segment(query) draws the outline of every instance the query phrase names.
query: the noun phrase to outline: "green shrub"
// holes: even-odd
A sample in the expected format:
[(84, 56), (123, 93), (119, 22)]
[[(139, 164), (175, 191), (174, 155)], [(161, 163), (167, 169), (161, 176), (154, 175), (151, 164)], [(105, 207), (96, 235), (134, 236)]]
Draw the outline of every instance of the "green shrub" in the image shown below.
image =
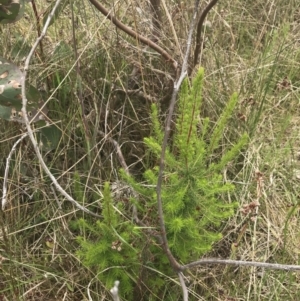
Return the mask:
[[(236, 203), (226, 203), (222, 195), (232, 192), (235, 187), (231, 184), (225, 182), (222, 176), (222, 172), (227, 164), (235, 159), (247, 142), (247, 135), (243, 135), (238, 142), (220, 156), (216, 155), (220, 145), (220, 141), (237, 102), (237, 94), (232, 96), (218, 121), (212, 130), (208, 119), (200, 119), (200, 113), (204, 72), (201, 68), (189, 89), (188, 80), (183, 83), (179, 99), (175, 130), (166, 152), (165, 167), (162, 191), (163, 208), (168, 240), (173, 255), (182, 263), (187, 263), (200, 257), (211, 250), (213, 244), (221, 238), (220, 223), (233, 215)], [(81, 237), (79, 241), (82, 248), (79, 253), (83, 258), (86, 264), (90, 266), (97, 266), (103, 280), (111, 286), (116, 279), (121, 280), (124, 296), (135, 288), (130, 288), (130, 283), (146, 283), (152, 294), (159, 295), (160, 289), (166, 286), (158, 274), (172, 275), (168, 261), (155, 237), (159, 232), (156, 196), (156, 187), (159, 168), (155, 166), (144, 171), (144, 181), (138, 181), (121, 170), (122, 179), (133, 188), (137, 196), (130, 198), (131, 205), (137, 207), (137, 214), (146, 226), (137, 228), (132, 219), (124, 218), (132, 212), (116, 210), (110, 195), (108, 184), (104, 186), (103, 209), (103, 221), (98, 221), (95, 225), (91, 225), (84, 221), (80, 222), (92, 236), (88, 241)], [(152, 104), (152, 135), (144, 141), (154, 162), (160, 157), (164, 130), (160, 123), (157, 105)], [(120, 251), (112, 250), (112, 246), (115, 241), (122, 241), (122, 247)], [(154, 270), (158, 271), (156, 277), (149, 276)], [(146, 268), (147, 272), (140, 272)]]

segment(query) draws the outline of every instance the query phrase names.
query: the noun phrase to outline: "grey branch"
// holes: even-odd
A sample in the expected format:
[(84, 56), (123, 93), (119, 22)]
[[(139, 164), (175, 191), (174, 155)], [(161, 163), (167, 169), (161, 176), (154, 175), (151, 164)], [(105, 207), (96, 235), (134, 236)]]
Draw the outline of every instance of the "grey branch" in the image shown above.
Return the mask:
[(181, 267), (181, 271), (185, 271), (185, 270), (201, 266), (203, 265), (212, 264), (232, 265), (237, 266), (247, 266), (263, 268), (271, 269), (276, 270), (295, 271), (299, 271), (300, 269), (300, 265), (291, 265), (272, 263), (259, 262), (249, 261), (244, 261), (225, 259), (207, 258), (209, 259), (202, 259), (198, 261), (192, 262)]
[(116, 282), (115, 280), (114, 286), (110, 291), (112, 295), (114, 301), (120, 301), (120, 299), (118, 293), (118, 288), (120, 283), (121, 282), (117, 280)]
[(28, 135), (33, 145), (35, 152), (40, 163), (45, 173), (49, 176), (57, 190), (69, 201), (75, 205), (79, 209), (86, 213), (96, 217), (101, 218), (100, 215), (94, 213), (81, 205), (70, 196), (60, 185), (52, 174), (49, 169), (45, 163), (41, 154), (36, 140), (33, 133), (28, 117), (26, 107), (27, 103), (26, 92), (26, 77), (29, 67), (30, 61), (38, 45), (41, 41), (45, 35), (56, 10), (61, 1), (62, 0), (57, 0), (51, 12), (48, 16), (48, 18), (45, 24), (41, 34), (36, 41), (32, 47), (30, 52), (26, 59), (24, 69), (24, 74), (22, 80), (22, 111), (24, 120), (28, 133)]
[(183, 301), (188, 301), (188, 292), (184, 279), (183, 273), (181, 272), (179, 272), (178, 275), (182, 289), (183, 293)]
[(2, 204), (2, 210), (5, 210), (5, 208), (7, 201), (7, 184), (9, 167), (11, 158), (17, 146), (22, 140), (28, 136), (28, 133), (25, 133), (15, 142), (6, 160), (6, 165), (4, 177), (3, 183), (3, 187)]

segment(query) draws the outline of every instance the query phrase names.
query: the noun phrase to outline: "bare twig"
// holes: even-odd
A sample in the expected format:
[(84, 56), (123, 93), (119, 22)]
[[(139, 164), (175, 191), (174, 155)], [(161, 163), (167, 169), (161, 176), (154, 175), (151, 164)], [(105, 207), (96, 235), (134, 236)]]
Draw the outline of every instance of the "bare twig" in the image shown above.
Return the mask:
[(160, 227), (161, 234), (163, 242), (162, 246), (164, 251), (168, 258), (172, 267), (176, 271), (180, 271), (180, 264), (176, 260), (172, 254), (169, 248), (166, 234), (166, 230), (164, 221), (164, 217), (162, 205), (162, 197), (161, 195), (163, 174), (164, 170), (165, 162), (165, 154), (170, 133), (171, 129), (171, 123), (175, 106), (178, 93), (181, 85), (187, 73), (188, 60), (190, 52), (193, 32), (195, 27), (198, 12), (199, 8), (199, 0), (195, 0), (194, 14), (191, 23), (187, 43), (187, 47), (181, 70), (181, 74), (176, 82), (175, 80), (173, 92), (169, 108), (169, 112), (167, 118), (164, 137), (162, 145), (162, 149), (160, 158), (160, 162), (158, 178), (156, 190), (157, 190), (157, 197), (158, 211)]
[[(99, 80), (104, 83), (110, 86), (111, 86), (111, 91), (114, 93), (120, 93), (128, 95), (128, 96), (135, 95), (142, 98), (151, 103), (152, 103), (156, 102), (156, 98), (153, 96), (145, 94), (142, 90), (142, 88), (134, 89), (128, 89), (120, 87), (104, 78), (100, 78)], [(166, 74), (156, 69), (151, 69), (156, 72), (160, 72), (166, 75)]]
[(92, 283), (92, 280), (91, 280), (88, 285), (87, 288), (87, 293), (89, 300), (89, 301), (93, 301), (92, 296), (91, 298), (90, 287)]
[(199, 21), (197, 27), (196, 42), (196, 46), (194, 52), (194, 61), (193, 68), (191, 68), (191, 70), (197, 65), (199, 54), (200, 56), (201, 44), (201, 32), (203, 25), (205, 19), (208, 13), (213, 7), (217, 2), (219, 0), (211, 0), (211, 1), (205, 8), (202, 12), (200, 16)]
[(198, 261), (192, 262), (188, 264), (181, 266), (181, 271), (185, 271), (185, 270), (201, 266), (201, 265), (214, 264), (230, 265), (239, 266), (249, 266), (263, 268), (278, 270), (293, 271), (299, 271), (300, 269), (300, 265), (289, 265), (273, 263), (258, 262), (252, 261), (241, 261), (237, 260), (223, 259), (208, 258), (206, 259), (202, 259)]
[(28, 133), (25, 133), (15, 142), (6, 160), (6, 165), (4, 177), (3, 183), (3, 187), (2, 204), (2, 210), (4, 210), (7, 202), (6, 195), (7, 197), (7, 185), (9, 166), (12, 155), (13, 154), (15, 150), (17, 145), (25, 138), (28, 136)]
[(183, 274), (181, 273), (183, 272), (178, 272), (178, 275), (182, 289), (183, 293), (183, 301), (188, 301), (188, 290), (185, 283)]
[(148, 46), (153, 49), (159, 53), (164, 57), (166, 61), (171, 62), (174, 69), (177, 70), (178, 64), (167, 51), (166, 51), (158, 45), (149, 39), (139, 34), (124, 24), (120, 21), (114, 16), (100, 3), (96, 0), (89, 0), (102, 14), (110, 20), (120, 29), (132, 37)]
[(127, 165), (120, 147), (117, 141), (107, 135), (103, 132), (99, 130), (98, 132), (103, 138), (107, 140), (114, 145), (120, 163), (124, 170), (127, 175), (129, 175), (129, 169)]
[(34, 136), (28, 117), (26, 107), (27, 103), (26, 92), (26, 77), (29, 67), (30, 61), (36, 49), (41, 41), (45, 35), (49, 26), (50, 22), (53, 17), (56, 10), (61, 0), (57, 0), (51, 12), (48, 16), (48, 18), (45, 24), (41, 34), (36, 41), (32, 47), (30, 52), (26, 59), (25, 63), (23, 76), (22, 81), (22, 111), (24, 120), (28, 133), (28, 135), (33, 145), (34, 150), (41, 165), (46, 174), (49, 176), (57, 190), (69, 201), (75, 205), (79, 209), (86, 213), (96, 217), (101, 218), (101, 216), (89, 210), (81, 205), (70, 196), (60, 185), (52, 174), (47, 166), (44, 161), (39, 149), (38, 144)]
[(121, 282), (117, 280), (117, 281), (114, 282), (114, 286), (110, 291), (112, 295), (114, 301), (120, 301), (119, 295), (118, 292), (119, 289), (118, 288), (120, 283)]

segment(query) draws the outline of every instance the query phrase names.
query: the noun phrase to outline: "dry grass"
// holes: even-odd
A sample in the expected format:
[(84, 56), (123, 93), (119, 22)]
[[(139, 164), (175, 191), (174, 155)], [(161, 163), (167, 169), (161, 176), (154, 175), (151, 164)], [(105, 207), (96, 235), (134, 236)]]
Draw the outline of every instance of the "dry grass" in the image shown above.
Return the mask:
[[(204, 32), (204, 48), (199, 62), (206, 70), (203, 116), (209, 116), (213, 121), (221, 113), (225, 103), (234, 91), (238, 91), (240, 102), (223, 139), (224, 147), (245, 130), (249, 133), (251, 140), (243, 155), (224, 172), (224, 176), (236, 184), (235, 197), (241, 204), (234, 218), (224, 224), (224, 238), (215, 247), (211, 255), (240, 259), (295, 264), (299, 262), (299, 196), (298, 189), (300, 176), (299, 103), (300, 14), (296, 0), (261, 1), (220, 1), (207, 18), (213, 26)], [(115, 181), (120, 166), (113, 147), (99, 134), (98, 130), (108, 133), (121, 145), (127, 164), (134, 175), (139, 176), (147, 163), (142, 139), (149, 134), (149, 109), (151, 101), (164, 100), (161, 105), (162, 116), (168, 107), (167, 90), (171, 68), (152, 51), (136, 43), (118, 30), (93, 9), (87, 1), (74, 1), (75, 24), (71, 20), (71, 9), (69, 5), (50, 29), (44, 41), (44, 56), (37, 54), (33, 62), (30, 80), (48, 94), (55, 92), (49, 103), (51, 119), (60, 121), (63, 137), (58, 148), (45, 156), (47, 162), (63, 187), (80, 202), (96, 210), (100, 208), (96, 186), (105, 181)], [(4, 258), (0, 265), (0, 300), (65, 300), (89, 300), (88, 292), (93, 300), (109, 299), (108, 292), (98, 280), (94, 272), (84, 267), (76, 256), (78, 245), (75, 239), (78, 234), (70, 226), (71, 222), (83, 215), (52, 191), (49, 179), (43, 176), (29, 142), (24, 142), (17, 151), (9, 173), (9, 209), (1, 214), (0, 255)], [(211, 266), (187, 274), (192, 300), (299, 300), (299, 275), (295, 273), (262, 271), (252, 268), (238, 268)], [(172, 25), (165, 16), (160, 44), (180, 60), (181, 52), (176, 41), (184, 48), (191, 7), (176, 7), (173, 1), (164, 0), (174, 23)], [(26, 38), (20, 50), (25, 50), (37, 36), (33, 13), (28, 5), (25, 18), (14, 24), (1, 27), (1, 51), (5, 56), (21, 64), (23, 52), (17, 57), (12, 47), (19, 37)], [(120, 2), (115, 5), (115, 13), (121, 20), (146, 36), (151, 36), (149, 11), (145, 1)], [(1, 121), (0, 146), (1, 157), (5, 158), (21, 130), (18, 125)], [(260, 204), (253, 212), (252, 219), (244, 216), (240, 209), (256, 200)], [(80, 56), (80, 72), (76, 74), (72, 33), (75, 26), (76, 45)], [(121, 89), (133, 89), (138, 87), (141, 94), (127, 95)], [(46, 11), (45, 2), (35, 0), (39, 12)], [(50, 237), (54, 242), (54, 248), (48, 248), (45, 243)], [(238, 241), (238, 247), (233, 250), (231, 245)], [(143, 69), (134, 74), (140, 64)], [(80, 101), (85, 105), (83, 113)], [(89, 126), (85, 129), (84, 118)], [(3, 159), (1, 170), (5, 171)], [(108, 8), (111, 1), (105, 1)]]

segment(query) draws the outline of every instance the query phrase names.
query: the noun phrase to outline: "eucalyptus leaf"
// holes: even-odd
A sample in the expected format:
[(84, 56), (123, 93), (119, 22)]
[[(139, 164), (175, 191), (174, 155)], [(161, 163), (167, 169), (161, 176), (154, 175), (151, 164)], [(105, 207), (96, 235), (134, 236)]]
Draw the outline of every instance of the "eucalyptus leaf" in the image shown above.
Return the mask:
[(0, 118), (6, 120), (10, 121), (11, 119), (11, 108), (0, 105)]
[(22, 96), (21, 98), (21, 85), (23, 74), (19, 68), (15, 65), (4, 59), (4, 58), (0, 57), (0, 104), (6, 106), (14, 106), (21, 109)]
[(44, 151), (49, 151), (55, 149), (58, 145), (61, 138), (62, 134), (61, 130), (55, 125), (54, 124), (50, 125), (47, 125), (45, 121), (38, 121), (36, 125), (41, 128), (40, 129), (37, 133), (37, 140), (39, 144), (40, 149)]
[[(2, 57), (0, 57), (0, 104), (2, 107), (6, 107), (5, 111), (0, 115), (7, 116), (8, 109), (10, 112), (10, 121), (24, 122), (21, 110), (22, 106), (22, 98), (21, 91), (23, 76), (23, 72), (14, 64), (10, 62)], [(26, 97), (28, 101), (26, 109), (27, 109), (29, 119), (31, 122), (35, 122), (39, 120), (44, 119), (44, 115), (47, 115), (47, 110), (44, 105), (44, 102), (38, 90), (33, 86), (28, 84), (26, 87)]]
[(0, 23), (5, 24), (9, 23), (13, 23), (17, 21), (22, 17), (24, 13), (25, 1), (23, 0), (0, 0)]

